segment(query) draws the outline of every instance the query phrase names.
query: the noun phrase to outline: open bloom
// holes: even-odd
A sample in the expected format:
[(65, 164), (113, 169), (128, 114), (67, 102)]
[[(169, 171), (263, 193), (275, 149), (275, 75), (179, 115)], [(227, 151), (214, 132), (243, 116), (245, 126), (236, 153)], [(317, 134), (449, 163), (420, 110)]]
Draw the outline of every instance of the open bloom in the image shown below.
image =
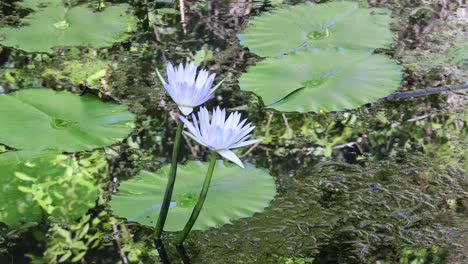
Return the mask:
[(218, 106), (213, 112), (211, 119), (207, 109), (203, 107), (198, 111), (198, 119), (195, 114), (192, 114), (193, 123), (181, 116), (179, 117), (188, 128), (188, 132), (184, 130), (184, 134), (188, 136), (202, 145), (207, 147), (211, 150), (218, 152), (220, 155), (229, 160), (244, 168), (243, 164), (237, 155), (229, 149), (232, 149), (242, 147), (260, 142), (262, 139), (248, 140), (251, 136), (250, 132), (255, 128), (251, 123), (246, 124), (247, 119), (241, 120), (241, 114), (237, 112), (231, 113), (226, 120), (226, 111)]
[(189, 63), (184, 66), (181, 62), (178, 67), (174, 67), (171, 63), (168, 63), (166, 68), (168, 81), (166, 82), (158, 71), (157, 72), (159, 78), (163, 84), (165, 89), (173, 100), (176, 102), (179, 108), (184, 115), (191, 114), (194, 108), (204, 103), (212, 97), (214, 92), (222, 82), (218, 83), (213, 89), (212, 87), (215, 76), (215, 74), (209, 75), (208, 71), (204, 69), (200, 70), (197, 77), (197, 65), (193, 62)]

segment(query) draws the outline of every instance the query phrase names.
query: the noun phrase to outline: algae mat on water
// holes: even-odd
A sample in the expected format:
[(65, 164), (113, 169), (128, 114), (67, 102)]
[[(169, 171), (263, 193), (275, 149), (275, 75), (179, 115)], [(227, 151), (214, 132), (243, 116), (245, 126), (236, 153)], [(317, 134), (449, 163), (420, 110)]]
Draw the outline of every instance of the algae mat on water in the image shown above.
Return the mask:
[[(205, 230), (211, 227), (219, 227), (236, 219), (252, 216), (254, 213), (263, 211), (270, 203), (276, 193), (274, 179), (266, 170), (255, 168), (252, 164), (247, 164), (245, 169), (219, 160), (216, 165), (208, 194), (203, 208), (194, 226), (193, 230)], [(148, 226), (155, 226), (163, 198), (170, 166), (166, 165), (155, 173), (142, 171), (135, 177), (122, 183), (117, 193), (113, 195), (111, 203), (113, 211), (117, 215)], [(175, 186), (167, 220), (164, 230), (171, 231), (182, 230), (190, 215), (198, 199), (199, 195), (208, 166), (208, 162), (191, 161), (183, 165), (178, 166), (177, 180)]]
[(68, 8), (64, 6), (62, 0), (51, 0), (47, 1), (43, 0), (33, 1), (30, 0), (19, 3), (21, 7), (33, 9), (31, 13), (20, 20), (25, 25), (17, 28), (6, 28), (0, 29), (0, 44), (5, 46), (14, 47), (29, 52), (51, 52), (53, 47), (83, 46), (91, 46), (95, 48), (112, 46), (114, 42), (119, 42), (127, 39), (129, 32), (135, 29), (136, 19), (133, 15), (127, 13), (130, 5), (124, 4), (115, 4), (97, 12), (85, 5), (81, 5)]
[(128, 136), (134, 125), (134, 115), (130, 113), (125, 105), (121, 105), (110, 102), (103, 102), (91, 95), (80, 96), (67, 92), (58, 92), (48, 89), (28, 89), (6, 94), (0, 94), (0, 143), (20, 150), (40, 150), (47, 149), (51, 150), (72, 152), (92, 149), (109, 145), (117, 142)]

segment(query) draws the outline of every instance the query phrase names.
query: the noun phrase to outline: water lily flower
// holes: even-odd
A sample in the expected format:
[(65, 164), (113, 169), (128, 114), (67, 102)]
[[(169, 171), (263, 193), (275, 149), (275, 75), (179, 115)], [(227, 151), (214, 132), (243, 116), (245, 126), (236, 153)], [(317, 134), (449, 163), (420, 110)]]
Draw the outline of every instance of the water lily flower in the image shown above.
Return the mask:
[(231, 149), (238, 148), (258, 143), (261, 139), (248, 140), (251, 136), (250, 132), (256, 127), (250, 123), (246, 124), (247, 119), (241, 120), (241, 114), (237, 112), (231, 113), (226, 120), (226, 111), (218, 106), (217, 108), (213, 110), (213, 113), (211, 119), (208, 111), (205, 107), (201, 107), (198, 113), (198, 119), (195, 114), (192, 114), (193, 123), (189, 121), (183, 116), (179, 117), (188, 128), (188, 132), (184, 130), (184, 134), (188, 136), (200, 144), (207, 147), (211, 150), (215, 151), (225, 158), (244, 168), (243, 164), (239, 158)]
[(197, 65), (193, 62), (192, 62), (185, 65), (181, 62), (178, 67), (175, 67), (169, 62), (166, 67), (168, 80), (166, 83), (157, 69), (157, 74), (165, 89), (184, 115), (192, 114), (193, 108), (203, 104), (213, 96), (214, 92), (220, 85), (223, 81), (220, 82), (212, 89), (213, 82), (216, 75), (214, 73), (210, 75), (208, 71), (204, 69), (200, 70), (197, 76)]

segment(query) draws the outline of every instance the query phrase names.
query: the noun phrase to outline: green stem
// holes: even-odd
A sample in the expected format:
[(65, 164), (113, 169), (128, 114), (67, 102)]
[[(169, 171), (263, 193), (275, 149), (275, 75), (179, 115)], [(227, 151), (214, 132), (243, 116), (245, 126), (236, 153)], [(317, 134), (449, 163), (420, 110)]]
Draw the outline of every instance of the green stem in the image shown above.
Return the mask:
[(199, 198), (195, 206), (189, 219), (184, 228), (177, 241), (177, 245), (182, 245), (184, 241), (188, 235), (196, 221), (199, 215), (202, 208), (207, 195), (212, 176), (216, 162), (217, 156), (217, 151), (211, 151), (210, 159), (210, 163), (205, 178), (202, 189), (200, 193)]
[(175, 183), (177, 170), (177, 166), (178, 154), (180, 146), (181, 138), (182, 138), (183, 122), (179, 121), (175, 138), (172, 155), (171, 166), (168, 180), (165, 191), (163, 202), (161, 206), (160, 212), (156, 226), (156, 230), (155, 232), (156, 238), (160, 238), (165, 224), (172, 195)]

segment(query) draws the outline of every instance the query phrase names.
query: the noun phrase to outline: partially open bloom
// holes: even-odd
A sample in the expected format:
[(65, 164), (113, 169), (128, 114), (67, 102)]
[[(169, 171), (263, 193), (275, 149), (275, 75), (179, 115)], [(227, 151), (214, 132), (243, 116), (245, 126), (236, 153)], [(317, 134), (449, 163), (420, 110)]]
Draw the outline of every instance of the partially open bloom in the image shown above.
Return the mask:
[(211, 119), (208, 110), (202, 106), (198, 113), (198, 119), (194, 113), (192, 116), (193, 122), (188, 121), (185, 117), (180, 116), (180, 120), (187, 126), (188, 130), (183, 133), (202, 145), (207, 147), (211, 150), (218, 152), (220, 155), (229, 160), (244, 168), (244, 166), (239, 158), (231, 149), (242, 147), (260, 142), (262, 139), (248, 140), (251, 136), (250, 132), (255, 128), (251, 123), (246, 124), (247, 119), (241, 120), (241, 114), (237, 112), (231, 113), (226, 120), (226, 110), (218, 107), (214, 109)]
[(185, 115), (191, 114), (194, 108), (203, 104), (213, 96), (214, 91), (218, 88), (222, 81), (213, 88), (212, 87), (215, 76), (215, 74), (209, 75), (208, 71), (204, 69), (200, 70), (197, 77), (197, 65), (193, 62), (189, 63), (184, 66), (181, 62), (178, 67), (174, 67), (171, 63), (168, 63), (166, 68), (168, 81), (166, 82), (158, 71), (157, 72), (159, 78), (163, 84), (165, 89), (171, 97), (177, 104), (182, 113)]

